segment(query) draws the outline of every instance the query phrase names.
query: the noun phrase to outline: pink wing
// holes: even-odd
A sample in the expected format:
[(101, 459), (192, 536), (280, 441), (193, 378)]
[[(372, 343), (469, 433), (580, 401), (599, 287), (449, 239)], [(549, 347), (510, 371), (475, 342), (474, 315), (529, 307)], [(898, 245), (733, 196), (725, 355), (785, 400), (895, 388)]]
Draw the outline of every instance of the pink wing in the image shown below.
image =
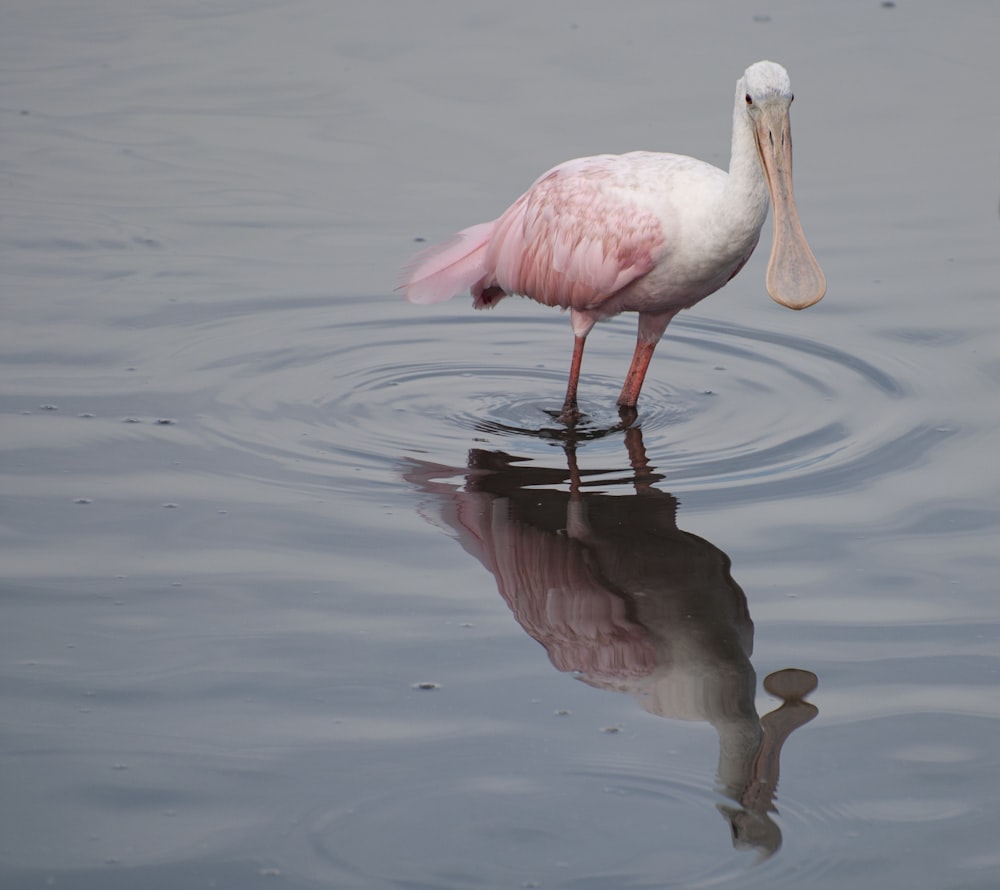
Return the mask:
[(485, 254), (487, 273), (473, 288), (473, 295), (497, 286), (507, 293), (522, 294), (544, 304), (581, 310), (596, 308), (607, 298), (651, 270), (655, 264), (655, 252), (664, 242), (661, 221), (652, 211), (636, 203), (619, 187), (617, 165), (623, 160), (615, 156), (600, 156), (567, 162), (545, 174), (497, 220)]
[(599, 156), (566, 162), (545, 174), (496, 221), (464, 229), (450, 243), (422, 252), (410, 267), (403, 287), (410, 302), (427, 303), (446, 300), (469, 287), (478, 307), (488, 305), (504, 294), (520, 294), (545, 304), (581, 310), (597, 308), (605, 299), (654, 268), (656, 251), (664, 242), (661, 221), (652, 211), (630, 200), (628, 192), (620, 186), (619, 156)]

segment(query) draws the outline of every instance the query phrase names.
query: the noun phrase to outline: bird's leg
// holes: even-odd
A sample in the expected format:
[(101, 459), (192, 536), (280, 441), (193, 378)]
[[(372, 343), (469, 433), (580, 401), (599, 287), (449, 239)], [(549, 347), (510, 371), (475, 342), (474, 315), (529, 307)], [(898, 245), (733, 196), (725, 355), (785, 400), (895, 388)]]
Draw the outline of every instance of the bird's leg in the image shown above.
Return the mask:
[(625, 409), (634, 409), (656, 346), (656, 341), (644, 342), (641, 337), (637, 341), (632, 361), (624, 382), (618, 401), (619, 407)]
[(581, 416), (577, 403), (577, 392), (584, 348), (586, 339), (586, 335), (581, 336), (577, 335), (574, 340), (574, 346), (566, 394), (561, 414), (557, 417), (560, 422), (567, 424), (574, 424)]
[(673, 309), (666, 312), (656, 314), (645, 312), (640, 312), (636, 345), (632, 361), (617, 403), (621, 413), (633, 414), (654, 351), (667, 326), (678, 310)]
[(573, 425), (583, 416), (577, 405), (577, 392), (585, 343), (587, 337), (597, 320), (597, 316), (586, 311), (573, 308), (570, 311), (574, 340), (574, 346), (566, 394), (561, 414), (556, 418), (561, 422), (569, 426)]

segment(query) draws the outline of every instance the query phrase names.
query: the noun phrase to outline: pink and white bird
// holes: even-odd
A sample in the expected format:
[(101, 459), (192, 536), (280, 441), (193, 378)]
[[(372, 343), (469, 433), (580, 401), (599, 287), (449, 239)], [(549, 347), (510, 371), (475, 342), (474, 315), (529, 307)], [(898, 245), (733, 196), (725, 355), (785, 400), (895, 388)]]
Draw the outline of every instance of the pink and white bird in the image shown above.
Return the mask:
[(768, 192), (774, 209), (774, 238), (766, 276), (766, 287), (774, 301), (798, 310), (819, 302), (826, 290), (825, 277), (805, 238), (794, 201), (789, 107), (793, 98), (789, 77), (781, 65), (763, 60), (749, 67), (737, 82), (729, 172), (688, 156), (640, 151), (619, 155), (600, 155), (567, 161), (544, 174), (498, 219), (462, 230), (451, 242), (423, 251), (408, 267), (402, 287), (408, 300), (420, 304), (443, 301), (469, 289), (476, 309), (491, 306), (508, 295), (523, 295), (543, 304), (569, 309), (575, 340), (567, 390), (560, 419), (568, 424), (578, 420), (577, 391), (585, 340), (596, 322), (628, 310), (639, 313), (636, 349), (617, 403), (622, 411), (634, 411), (654, 349), (673, 317), (724, 286), (745, 264), (756, 246), (768, 209)]

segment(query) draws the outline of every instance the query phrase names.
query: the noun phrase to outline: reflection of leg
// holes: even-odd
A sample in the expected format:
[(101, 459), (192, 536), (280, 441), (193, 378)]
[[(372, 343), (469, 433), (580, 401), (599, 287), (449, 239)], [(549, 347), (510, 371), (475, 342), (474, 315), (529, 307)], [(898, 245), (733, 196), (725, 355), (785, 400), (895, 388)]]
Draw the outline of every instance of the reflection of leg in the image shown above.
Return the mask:
[(634, 471), (633, 483), (636, 493), (643, 494), (653, 491), (658, 495), (664, 494), (652, 488), (655, 483), (665, 478), (664, 474), (654, 472), (655, 468), (649, 463), (643, 440), (642, 428), (638, 426), (630, 427), (624, 422), (624, 439), (629, 459), (630, 465)]
[(797, 669), (786, 669), (770, 674), (764, 681), (764, 688), (773, 695), (784, 700), (780, 707), (761, 718), (763, 741), (754, 762), (751, 779), (740, 802), (749, 809), (760, 812), (770, 809), (779, 778), (781, 748), (785, 741), (792, 732), (810, 721), (818, 714), (818, 708), (802, 699), (816, 688), (817, 679), (814, 673)]
[(638, 427), (625, 429), (625, 443), (631, 467), (635, 471), (634, 482), (636, 492), (649, 489), (651, 485), (658, 477), (654, 476), (648, 460), (643, 441), (642, 430)]

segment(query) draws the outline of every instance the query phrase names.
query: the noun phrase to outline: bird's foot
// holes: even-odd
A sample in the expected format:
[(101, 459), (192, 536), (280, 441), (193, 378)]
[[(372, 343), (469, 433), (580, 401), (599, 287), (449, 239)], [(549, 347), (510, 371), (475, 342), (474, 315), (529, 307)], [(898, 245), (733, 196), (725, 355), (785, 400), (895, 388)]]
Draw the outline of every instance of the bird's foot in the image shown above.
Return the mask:
[(629, 405), (619, 404), (618, 409), (622, 429), (628, 429), (634, 426), (638, 418), (638, 412), (635, 405)]
[(568, 406), (564, 405), (561, 411), (550, 410), (546, 409), (546, 413), (552, 417), (558, 422), (570, 428), (575, 427), (578, 422), (587, 416), (575, 405)]

